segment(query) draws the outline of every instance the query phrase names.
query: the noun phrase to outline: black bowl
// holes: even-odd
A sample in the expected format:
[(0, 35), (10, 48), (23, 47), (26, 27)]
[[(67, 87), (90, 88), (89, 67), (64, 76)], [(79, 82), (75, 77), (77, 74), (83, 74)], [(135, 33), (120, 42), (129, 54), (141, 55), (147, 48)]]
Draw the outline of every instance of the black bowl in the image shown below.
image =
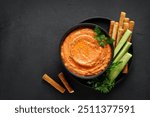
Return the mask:
[(111, 51), (112, 55), (108, 65), (107, 66), (103, 71), (99, 71), (101, 72), (95, 75), (87, 76), (82, 76), (74, 73), (69, 70), (64, 64), (63, 60), (61, 56), (61, 47), (64, 41), (69, 34), (75, 30), (82, 28), (89, 28), (93, 29), (97, 26), (106, 37), (110, 38), (110, 37), (106, 31), (105, 33), (105, 30), (98, 25), (91, 23), (82, 23), (84, 24), (79, 24), (74, 26), (67, 31), (62, 37), (59, 47), (59, 51), (60, 55), (59, 53), (61, 60), (61, 62), (65, 70), (66, 71), (70, 74), (75, 77), (84, 80), (82, 79), (88, 80), (96, 78), (101, 76), (111, 64), (112, 62), (113, 57), (113, 53), (114, 47), (113, 49), (113, 44), (109, 45), (111, 46)]

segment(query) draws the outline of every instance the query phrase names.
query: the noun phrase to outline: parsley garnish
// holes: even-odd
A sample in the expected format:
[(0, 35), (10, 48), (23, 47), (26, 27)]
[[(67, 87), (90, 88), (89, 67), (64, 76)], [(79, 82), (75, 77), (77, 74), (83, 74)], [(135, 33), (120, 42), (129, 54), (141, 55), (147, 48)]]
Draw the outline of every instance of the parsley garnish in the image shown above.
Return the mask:
[(99, 43), (99, 45), (103, 47), (107, 44), (111, 44), (115, 41), (111, 38), (110, 38), (107, 37), (103, 34), (98, 26), (97, 25), (94, 29), (94, 31), (96, 34), (95, 38)]
[(123, 62), (115, 62), (117, 63), (112, 63), (112, 64), (106, 71), (103, 76), (102, 76), (104, 80), (102, 81), (101, 81), (97, 78), (94, 79), (87, 82), (88, 84), (92, 86), (95, 90), (100, 91), (102, 93), (109, 93), (111, 90), (115, 85), (115, 81), (112, 81), (112, 80), (108, 78), (108, 73), (109, 75), (110, 71), (116, 67), (121, 63)]
[(110, 79), (106, 77), (101, 83), (98, 78), (91, 80), (93, 81), (88, 81), (88, 84), (92, 86), (95, 90), (100, 91), (102, 93), (109, 93), (114, 86), (115, 86), (115, 82), (113, 81), (114, 82), (110, 81)]

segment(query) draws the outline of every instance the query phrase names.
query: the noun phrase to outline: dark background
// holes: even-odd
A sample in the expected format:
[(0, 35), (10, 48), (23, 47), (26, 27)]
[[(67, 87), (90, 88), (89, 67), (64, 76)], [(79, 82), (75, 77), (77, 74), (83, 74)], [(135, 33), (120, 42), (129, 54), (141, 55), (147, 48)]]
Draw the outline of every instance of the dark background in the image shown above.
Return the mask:
[[(150, 29), (150, 4), (149, 0), (81, 0), (20, 0), (0, 0), (0, 99), (100, 99), (150, 99)], [(112, 92), (106, 95), (100, 93), (84, 86), (75, 81), (70, 81), (75, 93), (71, 94), (67, 93), (61, 94), (52, 87), (40, 79), (44, 73), (48, 74), (60, 83), (57, 75), (62, 69), (60, 62), (59, 55), (59, 45), (62, 35), (72, 26), (89, 17), (101, 16), (102, 17), (108, 17), (118, 21), (121, 10), (127, 12), (127, 16), (132, 19), (136, 21), (136, 26), (134, 32), (134, 37), (133, 44), (134, 54), (131, 68), (129, 73), (125, 80), (112, 90)]]

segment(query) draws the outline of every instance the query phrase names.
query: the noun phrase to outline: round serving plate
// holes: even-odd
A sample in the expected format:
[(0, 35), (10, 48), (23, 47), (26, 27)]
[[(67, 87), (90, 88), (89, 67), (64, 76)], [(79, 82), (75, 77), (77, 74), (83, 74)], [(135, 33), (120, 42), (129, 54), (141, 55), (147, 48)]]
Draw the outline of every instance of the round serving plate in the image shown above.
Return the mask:
[[(107, 18), (95, 17), (91, 17), (93, 18), (89, 18), (84, 20), (79, 23), (79, 24), (86, 23), (90, 23), (98, 25), (101, 27), (102, 27), (103, 30), (108, 33), (109, 29), (109, 27), (111, 19)], [(129, 69), (129, 73), (127, 74), (120, 73), (120, 74), (116, 79), (116, 85), (120, 84), (127, 76), (130, 72), (130, 71), (132, 64), (132, 60), (131, 58), (128, 64)], [(86, 82), (88, 82), (88, 80), (87, 80), (72, 78), (76, 80), (74, 81), (77, 81), (82, 85), (86, 86), (88, 88), (94, 88)], [(133, 56), (133, 47), (131, 46), (129, 50), (129, 54), (130, 52)], [(68, 74), (69, 73), (64, 71), (67, 76), (70, 77), (74, 77), (72, 75)], [(102, 80), (104, 79), (99, 78)]]

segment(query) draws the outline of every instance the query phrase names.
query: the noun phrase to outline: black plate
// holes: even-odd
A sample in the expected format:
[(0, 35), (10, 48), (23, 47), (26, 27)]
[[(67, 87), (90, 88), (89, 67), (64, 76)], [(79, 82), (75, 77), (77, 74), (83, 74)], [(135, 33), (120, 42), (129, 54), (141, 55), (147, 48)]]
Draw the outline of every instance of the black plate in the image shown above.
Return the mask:
[(112, 19), (107, 18), (95, 17), (93, 18), (89, 18), (82, 21), (79, 23), (91, 23), (96, 24), (103, 28), (107, 33), (109, 30), (110, 20)]
[[(109, 31), (110, 19), (109, 18), (105, 18), (95, 17), (96, 18), (92, 18), (86, 19), (80, 22), (81, 23), (91, 23), (99, 25), (101, 27), (107, 32)], [(122, 82), (127, 76), (127, 74), (125, 74), (121, 73), (116, 80), (116, 85), (120, 84), (120, 82)], [(76, 81), (78, 81), (82, 84), (90, 88), (92, 88), (88, 83), (87, 85), (87, 80), (76, 79), (78, 80)], [(131, 58), (128, 64), (129, 68), (129, 70), (130, 72), (132, 60)], [(129, 50), (129, 54), (130, 52), (133, 56), (133, 47), (131, 46)]]

